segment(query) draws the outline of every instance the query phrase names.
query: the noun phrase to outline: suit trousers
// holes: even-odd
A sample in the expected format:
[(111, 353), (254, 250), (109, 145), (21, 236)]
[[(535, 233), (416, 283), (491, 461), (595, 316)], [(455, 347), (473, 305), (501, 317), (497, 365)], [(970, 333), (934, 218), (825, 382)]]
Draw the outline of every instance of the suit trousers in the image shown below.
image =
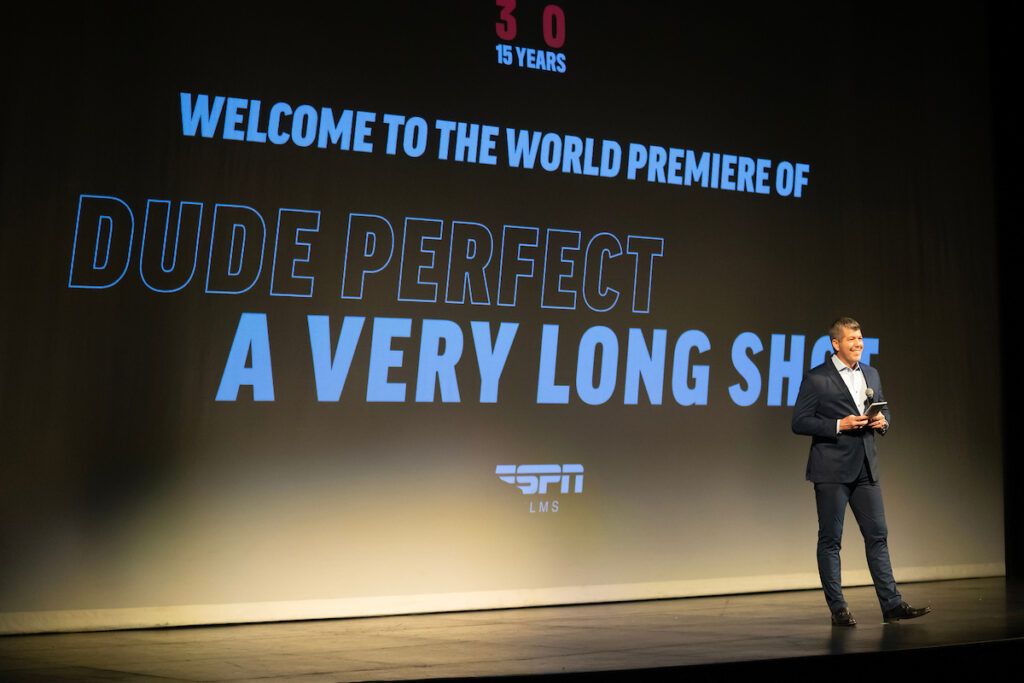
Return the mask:
[(850, 483), (814, 483), (819, 525), (817, 552), (818, 569), (827, 604), (833, 613), (848, 606), (842, 592), (840, 552), (847, 503), (852, 508), (864, 539), (868, 566), (880, 605), (883, 612), (899, 605), (902, 599), (893, 576), (887, 543), (887, 528), (880, 486), (877, 481), (872, 481), (866, 459), (857, 479)]

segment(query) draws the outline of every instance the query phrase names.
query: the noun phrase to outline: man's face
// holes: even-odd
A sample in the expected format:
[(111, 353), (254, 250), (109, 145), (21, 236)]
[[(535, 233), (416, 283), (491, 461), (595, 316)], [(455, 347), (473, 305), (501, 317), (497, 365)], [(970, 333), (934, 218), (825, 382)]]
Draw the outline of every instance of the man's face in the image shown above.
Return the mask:
[(840, 339), (832, 339), (832, 344), (835, 351), (843, 363), (849, 367), (853, 367), (860, 360), (863, 349), (863, 337), (861, 331), (843, 327)]

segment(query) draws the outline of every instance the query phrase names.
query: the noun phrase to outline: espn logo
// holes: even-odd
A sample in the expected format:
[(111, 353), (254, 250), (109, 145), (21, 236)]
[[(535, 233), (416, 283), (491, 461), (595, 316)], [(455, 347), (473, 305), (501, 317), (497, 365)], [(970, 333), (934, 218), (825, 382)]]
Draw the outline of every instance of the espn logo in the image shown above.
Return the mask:
[(570, 492), (570, 482), (572, 482), (573, 493), (582, 493), (584, 468), (582, 464), (529, 464), (525, 465), (498, 465), (495, 472), (502, 481), (519, 487), (524, 495), (544, 495), (548, 493), (548, 487), (555, 484), (560, 484), (560, 492), (564, 494)]

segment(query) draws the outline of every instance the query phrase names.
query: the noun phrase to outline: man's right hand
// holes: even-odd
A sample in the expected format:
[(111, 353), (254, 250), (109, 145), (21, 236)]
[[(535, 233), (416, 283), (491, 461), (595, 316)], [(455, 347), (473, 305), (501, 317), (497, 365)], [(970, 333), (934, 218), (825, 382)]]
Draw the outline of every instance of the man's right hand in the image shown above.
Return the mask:
[(866, 427), (869, 421), (869, 417), (862, 415), (852, 415), (852, 414), (840, 420), (839, 427), (840, 431), (846, 431), (858, 429)]

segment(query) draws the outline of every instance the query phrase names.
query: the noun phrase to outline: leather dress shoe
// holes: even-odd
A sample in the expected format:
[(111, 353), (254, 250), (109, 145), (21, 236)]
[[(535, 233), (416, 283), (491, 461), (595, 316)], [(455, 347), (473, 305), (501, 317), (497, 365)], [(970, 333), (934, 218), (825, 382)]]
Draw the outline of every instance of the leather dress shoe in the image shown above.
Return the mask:
[(832, 624), (835, 626), (851, 627), (856, 625), (856, 621), (849, 610), (844, 608), (832, 613)]
[(914, 608), (904, 601), (894, 608), (883, 612), (883, 622), (887, 623), (920, 617), (932, 611), (930, 606), (922, 608)]

